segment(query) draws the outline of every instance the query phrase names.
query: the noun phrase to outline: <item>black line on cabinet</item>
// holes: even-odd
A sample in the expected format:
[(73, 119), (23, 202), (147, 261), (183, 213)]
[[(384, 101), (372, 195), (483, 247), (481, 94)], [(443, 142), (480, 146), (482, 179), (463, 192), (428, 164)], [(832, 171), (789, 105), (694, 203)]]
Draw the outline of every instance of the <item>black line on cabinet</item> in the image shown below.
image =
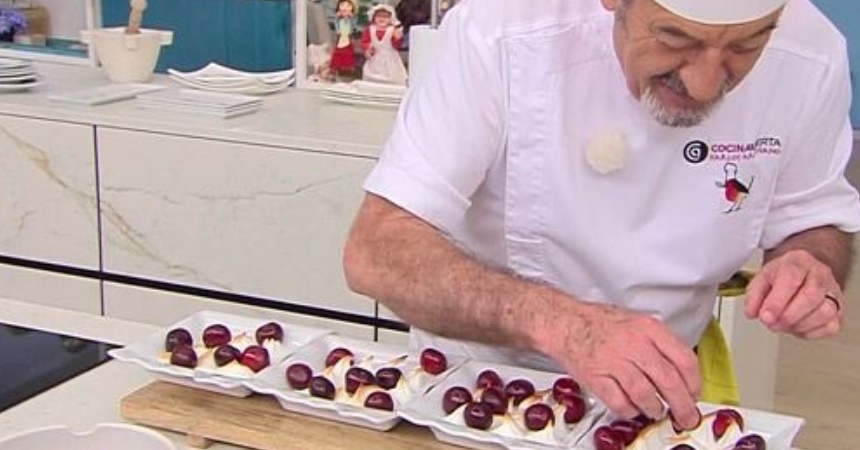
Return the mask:
[[(100, 170), (98, 130), (96, 126), (92, 126), (92, 132), (94, 153), (93, 158), (94, 158), (96, 207), (96, 218), (98, 241), (98, 260), (99, 272), (103, 272), (104, 268), (104, 251), (103, 244), (104, 234), (101, 210), (101, 187)], [(101, 315), (106, 315), (105, 300), (104, 283), (99, 276), (100, 309)]]
[[(378, 339), (378, 327), (395, 331), (409, 331), (408, 325), (398, 321), (340, 311), (321, 308), (278, 300), (215, 290), (211, 289), (137, 277), (91, 269), (82, 268), (59, 264), (20, 258), (0, 254), (0, 264), (44, 271), (126, 285), (173, 293), (193, 296), (245, 305), (260, 307), (281, 311), (375, 327), (374, 336)], [(102, 282), (101, 290), (105, 289)]]

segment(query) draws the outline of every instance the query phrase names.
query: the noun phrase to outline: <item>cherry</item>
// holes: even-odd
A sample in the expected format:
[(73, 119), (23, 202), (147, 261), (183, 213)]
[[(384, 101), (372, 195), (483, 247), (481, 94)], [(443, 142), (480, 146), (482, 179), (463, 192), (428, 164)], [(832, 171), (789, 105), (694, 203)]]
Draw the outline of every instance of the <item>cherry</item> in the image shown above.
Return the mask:
[(537, 431), (541, 430), (554, 421), (554, 414), (551, 407), (543, 403), (534, 403), (525, 410), (524, 417), (525, 424), (528, 429), (533, 431)]
[(205, 328), (203, 334), (203, 341), (206, 348), (213, 348), (218, 346), (227, 344), (231, 341), (232, 337), (230, 330), (225, 326), (221, 324), (214, 324)]
[(505, 388), (505, 392), (509, 398), (513, 399), (514, 404), (517, 405), (530, 396), (534, 395), (535, 391), (534, 385), (530, 381), (523, 379), (516, 379), (509, 382)]
[(191, 346), (193, 343), (192, 335), (186, 328), (177, 328), (169, 331), (166, 336), (165, 343), (165, 350), (168, 352), (172, 352), (176, 346)]
[(353, 353), (349, 350), (341, 347), (337, 347), (329, 352), (326, 358), (325, 363), (326, 367), (330, 367), (335, 365), (341, 358), (348, 357), (354, 357)]
[(558, 402), (565, 407), (564, 414), (564, 421), (569, 424), (578, 423), (585, 415), (587, 411), (587, 402), (579, 395), (570, 393), (560, 395)]
[(270, 322), (260, 326), (256, 331), (255, 337), (258, 344), (262, 345), (265, 340), (273, 340), (279, 342), (283, 341), (284, 332), (281, 325), (275, 322)]
[(654, 423), (655, 423), (655, 420), (647, 416), (641, 414), (630, 420), (639, 425), (640, 431)]
[(715, 440), (719, 440), (726, 432), (729, 427), (732, 423), (736, 423), (742, 431), (744, 427), (744, 422), (740, 413), (733, 409), (721, 409), (715, 412), (716, 416), (712, 424), (712, 431)]
[(214, 353), (214, 360), (217, 366), (221, 367), (241, 358), (241, 352), (236, 348), (231, 345), (227, 344), (226, 345), (222, 345), (217, 348)]
[(368, 395), (364, 403), (364, 406), (371, 408), (389, 411), (393, 411), (394, 407), (392, 398), (387, 392), (383, 391), (376, 391)]
[(345, 375), (345, 389), (350, 394), (354, 394), (361, 385), (371, 385), (375, 384), (375, 377), (371, 372), (363, 368), (354, 366), (348, 369)]
[(174, 348), (170, 357), (170, 363), (172, 364), (189, 368), (194, 368), (197, 364), (197, 357), (196, 353), (192, 347), (183, 345)]
[(766, 450), (766, 443), (763, 437), (757, 434), (752, 434), (741, 437), (736, 443), (732, 450)]
[(617, 431), (608, 426), (600, 426), (594, 431), (593, 440), (596, 450), (624, 450), (625, 446), (622, 438)]
[(638, 423), (630, 420), (615, 420), (609, 426), (618, 433), (622, 439), (625, 445), (628, 445), (635, 440), (641, 430)]
[(477, 378), (476, 387), (479, 388), (486, 388), (493, 387), (502, 389), (504, 386), (503, 380), (501, 378), (498, 373), (490, 369), (486, 369), (479, 374)]
[(569, 377), (561, 377), (556, 379), (552, 387), (552, 396), (556, 401), (560, 403), (559, 396), (566, 395), (572, 394), (581, 395), (581, 387), (576, 381)]
[(461, 386), (455, 386), (448, 389), (443, 396), (443, 409), (446, 414), (450, 414), (462, 405), (472, 402), (473, 398), (469, 390)]
[(298, 390), (302, 390), (308, 388), (313, 374), (312, 370), (308, 365), (301, 363), (294, 363), (287, 367), (285, 373), (286, 379), (291, 388)]
[(312, 396), (333, 400), (335, 396), (335, 388), (332, 382), (327, 378), (323, 376), (315, 376), (310, 380), (309, 391)]
[(393, 367), (384, 367), (377, 370), (375, 375), (376, 381), (379, 386), (387, 390), (396, 387), (402, 376), (400, 369)]
[(504, 391), (498, 388), (488, 388), (483, 391), (480, 400), (481, 402), (486, 404), (490, 407), (493, 414), (504, 415), (507, 409), (508, 398)]
[(491, 407), (487, 404), (483, 402), (470, 402), (464, 409), (464, 420), (467, 426), (477, 429), (484, 430), (489, 429), (493, 421), (493, 413)]
[(255, 372), (258, 372), (270, 364), (269, 354), (267, 349), (261, 346), (255, 345), (250, 345), (242, 353), (240, 359), (240, 363)]
[(447, 369), (447, 360), (444, 354), (437, 350), (432, 348), (428, 348), (423, 350), (420, 356), (420, 365), (424, 371), (433, 375), (439, 375)]

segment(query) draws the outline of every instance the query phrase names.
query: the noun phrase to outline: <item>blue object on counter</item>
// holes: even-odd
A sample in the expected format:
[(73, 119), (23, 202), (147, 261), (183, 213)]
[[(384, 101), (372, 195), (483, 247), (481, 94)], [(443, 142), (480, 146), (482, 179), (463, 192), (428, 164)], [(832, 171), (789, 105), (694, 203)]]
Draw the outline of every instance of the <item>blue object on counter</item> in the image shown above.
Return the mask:
[[(162, 48), (156, 70), (163, 73), (168, 68), (184, 71), (196, 70), (213, 61), (236, 69), (250, 71), (273, 71), (287, 69), (293, 67), (292, 17), (291, 0), (149, 0), (143, 19), (143, 27), (174, 31), (174, 44)], [(123, 26), (128, 20), (128, 1), (104, 1), (102, 5), (102, 22), (104, 27)]]

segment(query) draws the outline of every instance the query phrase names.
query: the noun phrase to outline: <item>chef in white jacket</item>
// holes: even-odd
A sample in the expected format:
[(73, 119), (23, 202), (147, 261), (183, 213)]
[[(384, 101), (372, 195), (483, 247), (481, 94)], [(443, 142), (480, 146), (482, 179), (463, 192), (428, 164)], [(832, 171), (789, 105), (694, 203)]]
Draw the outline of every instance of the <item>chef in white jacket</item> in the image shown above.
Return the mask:
[(762, 248), (765, 262), (747, 289), (746, 313), (773, 330), (807, 338), (831, 337), (841, 329), (844, 280), (849, 269), (852, 234), (860, 228), (858, 196), (842, 174), (851, 151), (849, 68), (844, 38), (808, 0), (469, 0), (452, 9), (442, 25), (439, 58), (419, 84), (411, 87), (379, 162), (364, 184), (367, 192), (343, 254), (346, 276), (352, 288), (381, 302), (411, 326), (414, 348), (432, 346), (484, 360), (569, 372), (619, 416), (661, 416), (667, 403), (678, 426), (691, 429), (700, 419), (695, 405), (701, 382), (694, 348), (712, 316), (717, 287)]

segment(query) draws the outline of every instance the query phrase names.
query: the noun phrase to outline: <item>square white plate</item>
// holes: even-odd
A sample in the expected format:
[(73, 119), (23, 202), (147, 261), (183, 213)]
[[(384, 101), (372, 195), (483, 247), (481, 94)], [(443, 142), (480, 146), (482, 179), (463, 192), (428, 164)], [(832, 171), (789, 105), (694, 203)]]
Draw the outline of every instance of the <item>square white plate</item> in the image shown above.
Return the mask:
[[(801, 418), (745, 408), (705, 403), (699, 403), (699, 410), (705, 414), (724, 408), (730, 408), (739, 412), (743, 417), (745, 424), (743, 435), (755, 433), (761, 435), (766, 441), (768, 450), (790, 450), (794, 439), (805, 421)], [(595, 450), (593, 443), (593, 429), (580, 443), (576, 448), (582, 450)], [(608, 413), (595, 425), (595, 429), (599, 426), (609, 424), (614, 418)]]
[[(391, 429), (400, 421), (397, 411), (414, 397), (433, 387), (455, 371), (466, 360), (449, 357), (447, 370), (439, 375), (431, 375), (421, 370), (417, 355), (409, 355), (406, 348), (374, 342), (358, 340), (334, 335), (329, 335), (314, 341), (293, 354), (274, 369), (245, 384), (255, 392), (274, 396), (286, 410), (331, 420), (383, 431)], [(354, 354), (355, 365), (367, 369), (374, 374), (382, 367), (395, 367), (400, 369), (407, 382), (399, 387), (388, 391), (393, 396), (394, 412), (373, 409), (362, 406), (357, 397), (348, 395), (344, 389), (345, 383), (343, 375), (348, 367), (344, 365), (326, 371), (325, 360), (330, 351), (339, 347), (346, 348)], [(303, 363), (309, 366), (315, 375), (327, 374), (339, 393), (335, 400), (314, 397), (306, 390), (298, 391), (289, 386), (285, 376), (286, 370), (292, 363)]]
[[(541, 440), (535, 432), (517, 437), (512, 434), (503, 434), (502, 420), (497, 415), (490, 430), (479, 430), (465, 426), (457, 415), (462, 413), (461, 409), (455, 410), (449, 417), (442, 408), (442, 400), (445, 393), (450, 387), (459, 386), (467, 388), (474, 394), (478, 375), (487, 368), (497, 372), (506, 384), (514, 379), (523, 378), (532, 382), (537, 392), (545, 391), (549, 397), (553, 382), (565, 375), (499, 364), (476, 361), (469, 361), (426, 394), (416, 398), (400, 411), (401, 417), (415, 424), (429, 427), (440, 441), (462, 446), (484, 449), (549, 449), (572, 448), (605, 413), (605, 408), (585, 394), (588, 410), (582, 420), (573, 426), (564, 424), (556, 409), (557, 421), (551, 439)], [(506, 415), (507, 420), (522, 423), (519, 418)], [(524, 425), (520, 425), (520, 430), (525, 430)], [(519, 416), (519, 411), (512, 416)]]
[[(247, 375), (240, 371), (225, 370), (236, 362), (220, 369), (216, 368), (209, 357), (199, 355), (209, 353), (202, 350), (202, 332), (208, 326), (214, 324), (223, 324), (229, 329), (234, 338), (231, 344), (241, 351), (254, 342), (254, 335), (257, 328), (270, 321), (264, 319), (247, 317), (211, 311), (201, 311), (127, 346), (109, 351), (109, 355), (118, 360), (138, 364), (152, 372), (159, 378), (167, 381), (239, 397), (250, 395), (251, 390), (243, 383), (262, 376), (299, 348), (318, 338), (332, 332), (328, 330), (275, 321), (283, 328), (284, 334), (283, 342), (276, 346), (266, 345), (270, 356), (270, 366), (253, 375)], [(165, 350), (165, 341), (167, 333), (174, 328), (185, 328), (190, 332), (194, 340), (195, 349), (198, 349), (198, 366), (194, 369), (169, 364), (169, 354)]]

